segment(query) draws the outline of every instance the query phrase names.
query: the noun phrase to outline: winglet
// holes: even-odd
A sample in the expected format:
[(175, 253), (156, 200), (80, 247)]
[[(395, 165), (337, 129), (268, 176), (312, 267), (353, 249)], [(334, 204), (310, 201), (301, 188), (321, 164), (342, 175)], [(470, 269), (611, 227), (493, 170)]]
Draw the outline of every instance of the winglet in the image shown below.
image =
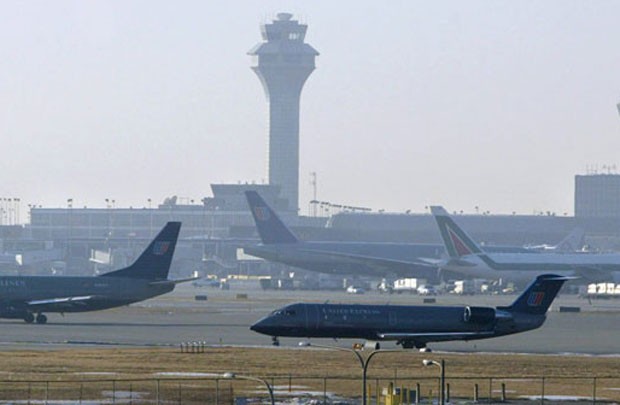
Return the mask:
[(272, 209), (256, 191), (250, 190), (245, 192), (249, 207), (252, 214), (260, 237), (263, 244), (297, 243), (298, 239), (294, 235), (286, 226)]
[(431, 206), (431, 211), (437, 223), (446, 251), (451, 258), (457, 259), (464, 256), (483, 253), (482, 249), (477, 245), (471, 237), (456, 224), (445, 209), (440, 206)]

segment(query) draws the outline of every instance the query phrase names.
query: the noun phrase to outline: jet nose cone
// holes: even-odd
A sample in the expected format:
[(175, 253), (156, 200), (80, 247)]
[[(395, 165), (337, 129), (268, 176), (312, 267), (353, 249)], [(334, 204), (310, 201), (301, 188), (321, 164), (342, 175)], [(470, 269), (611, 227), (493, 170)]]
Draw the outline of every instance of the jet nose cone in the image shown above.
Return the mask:
[(263, 334), (268, 334), (267, 330), (268, 330), (266, 319), (262, 319), (250, 326), (250, 329), (255, 332)]

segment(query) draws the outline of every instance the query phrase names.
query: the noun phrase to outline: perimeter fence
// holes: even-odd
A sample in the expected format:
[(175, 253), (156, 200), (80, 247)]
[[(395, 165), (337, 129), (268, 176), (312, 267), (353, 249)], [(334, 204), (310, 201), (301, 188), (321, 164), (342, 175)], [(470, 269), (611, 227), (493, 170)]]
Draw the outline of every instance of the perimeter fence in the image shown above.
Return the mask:
[[(233, 378), (200, 377), (200, 378), (93, 379), (44, 381), (40, 380), (0, 380), (0, 404), (81, 404), (85, 405), (118, 404), (196, 405), (201, 404), (225, 405), (244, 403), (270, 403), (270, 396), (265, 384), (255, 381)], [(575, 404), (620, 403), (620, 376), (562, 376), (478, 377), (450, 376), (445, 378), (446, 388), (446, 403), (455, 404), (477, 403), (544, 404), (555, 404), (568, 402)], [(351, 404), (361, 403), (361, 377), (311, 376), (279, 375), (260, 377), (272, 387), (276, 403)], [(428, 404), (437, 403), (440, 389), (440, 377), (403, 376), (367, 378), (368, 405)]]

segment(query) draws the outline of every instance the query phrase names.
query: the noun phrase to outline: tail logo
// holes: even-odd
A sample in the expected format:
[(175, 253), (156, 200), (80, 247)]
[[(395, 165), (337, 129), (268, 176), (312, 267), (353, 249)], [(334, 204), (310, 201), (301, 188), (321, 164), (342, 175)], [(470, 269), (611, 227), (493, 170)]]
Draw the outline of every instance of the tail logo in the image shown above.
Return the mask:
[(168, 241), (159, 241), (155, 243), (153, 247), (152, 253), (157, 256), (161, 256), (167, 253), (170, 247), (170, 242)]
[(258, 207), (254, 207), (254, 213), (257, 220), (262, 221), (266, 221), (270, 219), (269, 211), (266, 207), (260, 206), (256, 206)]
[(527, 302), (528, 306), (535, 307), (539, 306), (541, 305), (544, 298), (545, 294), (544, 292), (532, 292), (529, 296)]
[(448, 229), (449, 236), (454, 248), (459, 256), (463, 256), (472, 254), (471, 250), (470, 250), (457, 234), (456, 235), (452, 229)]

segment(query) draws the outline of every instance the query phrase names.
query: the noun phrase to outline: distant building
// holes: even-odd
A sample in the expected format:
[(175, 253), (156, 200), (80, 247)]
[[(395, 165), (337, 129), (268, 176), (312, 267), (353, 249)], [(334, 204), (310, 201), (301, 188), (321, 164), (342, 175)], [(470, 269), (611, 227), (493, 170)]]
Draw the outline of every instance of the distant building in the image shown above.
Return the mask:
[(248, 184), (211, 184), (213, 197), (204, 198), (200, 201), (181, 204), (176, 197), (167, 198), (164, 202), (153, 208), (142, 207), (138, 208), (118, 208), (110, 206), (106, 208), (80, 208), (69, 206), (65, 208), (32, 208), (31, 213), (31, 234), (33, 238), (42, 240), (111, 239), (150, 240), (164, 225), (167, 221), (181, 221), (183, 225), (181, 231), (181, 238), (193, 237), (216, 238), (228, 238), (231, 227), (245, 227), (253, 230), (254, 224), (244, 194), (245, 190), (255, 190), (262, 194), (267, 202), (277, 208), (284, 204), (279, 197), (279, 186)]
[(269, 104), (269, 141), (268, 172), (269, 184), (281, 186), (281, 198), (288, 200), (288, 210), (297, 213), (299, 208), (299, 113), (301, 91), (306, 80), (315, 68), (315, 57), (319, 54), (316, 50), (304, 42), (307, 26), (292, 19), (292, 13), (279, 13), (276, 20), (269, 24), (262, 24), (261, 31), (263, 41), (250, 50), (248, 54), (256, 58), (256, 64), (252, 68), (262, 82)]
[[(55, 254), (49, 261), (62, 260), (68, 264), (68, 274), (91, 274), (92, 266), (98, 272), (129, 265), (168, 221), (179, 221), (183, 222), (180, 239), (175, 255), (176, 269), (185, 276), (192, 271), (206, 267), (212, 271), (214, 266), (234, 273), (243, 268), (247, 273), (248, 267), (257, 268), (263, 266), (260, 261), (237, 261), (238, 248), (246, 243), (257, 243), (258, 235), (244, 195), (245, 190), (257, 190), (273, 207), (280, 207), (286, 204), (279, 196), (279, 186), (262, 184), (212, 184), (211, 188), (214, 196), (195, 201), (170, 197), (155, 207), (129, 207), (81, 208), (70, 206), (59, 208), (32, 207), (30, 211), (31, 224), (24, 229), (31, 244), (41, 251), (40, 245), (48, 241), (55, 250), (43, 252)], [(41, 252), (26, 252), (13, 248), (16, 240), (0, 240), (4, 246), (0, 245), (0, 269), (22, 272), (24, 267), (41, 260)], [(302, 232), (309, 228), (322, 230), (327, 218), (300, 217), (294, 212), (280, 212), (286, 222)], [(42, 270), (40, 265), (34, 270), (46, 275), (49, 267)], [(17, 258), (23, 263), (16, 263)]]
[(580, 218), (620, 218), (620, 174), (587, 174), (587, 175), (575, 175), (575, 217)]

